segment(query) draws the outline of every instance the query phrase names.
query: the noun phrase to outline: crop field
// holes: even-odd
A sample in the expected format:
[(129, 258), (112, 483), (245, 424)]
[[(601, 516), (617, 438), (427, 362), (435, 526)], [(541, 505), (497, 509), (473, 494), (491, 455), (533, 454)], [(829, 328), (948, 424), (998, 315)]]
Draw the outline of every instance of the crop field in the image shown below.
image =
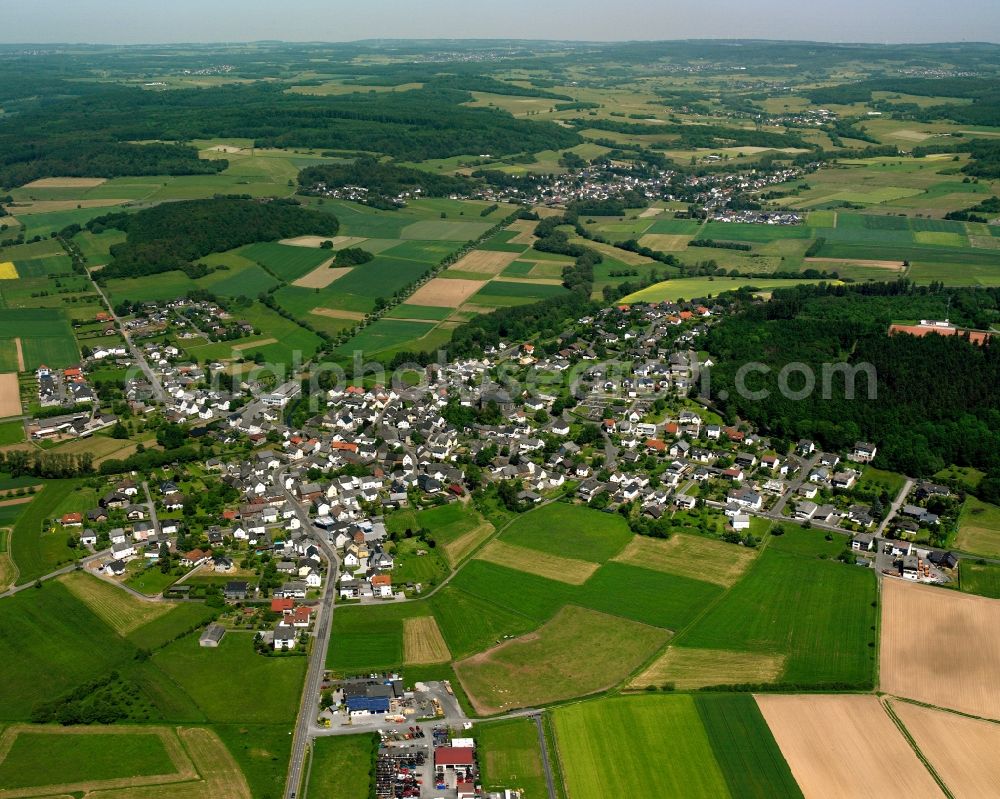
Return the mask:
[(457, 308), (483, 287), (482, 281), (457, 278), (435, 277), (421, 287), (408, 299), (413, 305), (443, 308)]
[(668, 696), (617, 697), (560, 708), (553, 712), (557, 744), (569, 794), (578, 799), (596, 799), (609, 796), (701, 797), (796, 798), (802, 795), (751, 696)]
[(757, 554), (753, 550), (702, 537), (684, 534), (676, 534), (665, 540), (636, 535), (625, 549), (613, 559), (631, 565), (718, 584), (728, 587), (738, 580), (751, 564)]
[[(5, 418), (20, 415), (22, 411), (20, 396), (20, 387), (16, 373), (0, 373), (0, 418)], [(23, 440), (23, 427), (19, 422), (20, 434), (16, 440)]]
[(410, 302), (399, 304), (386, 315), (387, 318), (395, 318), (411, 320), (442, 321), (452, 315), (452, 310), (449, 306), (439, 307), (415, 304)]
[(630, 687), (640, 689), (655, 686), (673, 685), (678, 690), (692, 690), (706, 687), (747, 684), (763, 684), (777, 682), (785, 669), (786, 657), (782, 655), (691, 648), (671, 646), (644, 671), (631, 681)]
[(370, 607), (342, 607), (334, 614), (332, 635), (326, 662), (328, 668), (344, 674), (355, 674), (368, 671), (398, 668), (404, 663), (404, 623), (413, 618), (428, 617), (430, 612), (425, 603), (409, 603), (398, 605), (389, 604)]
[(271, 242), (263, 242), (250, 245), (239, 250), (239, 254), (260, 264), (269, 272), (286, 282), (290, 282), (302, 277), (330, 259), (330, 253), (326, 250), (292, 246)]
[(483, 250), (475, 250), (459, 260), (451, 267), (458, 271), (478, 273), (489, 276), (495, 276), (500, 273), (516, 259), (516, 254), (511, 252), (503, 252)]
[(499, 790), (512, 786), (522, 790), (526, 799), (546, 799), (547, 787), (544, 777), (544, 767), (535, 723), (528, 719), (513, 719), (475, 726), (482, 782), (486, 791)]
[(164, 603), (144, 602), (105, 581), (84, 572), (74, 572), (59, 579), (69, 590), (117, 633), (125, 636), (142, 626), (168, 613), (173, 609), (171, 605)]
[(408, 618), (404, 620), (404, 659), (406, 663), (421, 665), (425, 664), (446, 662), (451, 659), (450, 653), (435, 619), (433, 616)]
[(985, 562), (979, 563), (966, 559), (962, 559), (959, 567), (960, 575), (960, 586), (962, 591), (968, 593), (995, 599), (1000, 599), (1000, 565)]
[(367, 357), (371, 355), (403, 344), (409, 341), (421, 338), (435, 328), (433, 323), (383, 318), (368, 326), (351, 338), (349, 342), (337, 350), (338, 353), (352, 353), (360, 350)]
[(956, 547), (960, 550), (986, 556), (1000, 557), (1000, 507), (983, 502), (970, 495), (966, 500), (960, 516)]
[(517, 707), (528, 707), (601, 691), (619, 682), (667, 641), (668, 633), (662, 630), (582, 608), (567, 606), (538, 630), (455, 664), (455, 671), (478, 713), (491, 714)]
[[(749, 287), (765, 292), (780, 288), (788, 288), (798, 285), (816, 284), (823, 281), (816, 279), (789, 279), (710, 277), (667, 280), (638, 291), (624, 298), (621, 302), (630, 303), (646, 302), (650, 303), (714, 297), (726, 291), (732, 291)], [(836, 284), (840, 281), (827, 281)]]
[(887, 580), (883, 583), (880, 670), (880, 689), (886, 693), (983, 717), (1000, 719), (1000, 688), (993, 676), (1000, 657), (1000, 602), (986, 598), (924, 586), (907, 584), (900, 580)]
[(499, 540), (494, 540), (475, 556), (479, 559), (517, 570), (575, 585), (582, 585), (598, 570), (599, 564), (564, 557), (550, 553), (533, 550), (524, 547), (511, 545)]
[(472, 560), (457, 573), (449, 584), (495, 605), (540, 623), (549, 619), (565, 604), (581, 595), (581, 588), (479, 560)]
[(129, 301), (138, 302), (169, 300), (184, 296), (199, 286), (184, 273), (179, 271), (170, 271), (137, 278), (118, 278), (108, 280), (106, 288), (113, 302)]
[(956, 799), (973, 799), (994, 795), (1000, 792), (1000, 728), (997, 724), (905, 702), (890, 702), (890, 708), (901, 721), (923, 755)]
[(315, 739), (312, 750), (307, 791), (303, 794), (314, 797), (329, 797), (337, 799), (368, 799), (370, 792), (370, 771), (372, 759), (378, 745), (378, 737), (373, 733), (344, 736), (322, 736)]
[(408, 525), (415, 530), (424, 527), (430, 529), (439, 545), (444, 547), (446, 558), (453, 567), (485, 539), (494, 532), (493, 525), (488, 522), (472, 507), (459, 503), (452, 503), (447, 505), (415, 512), (407, 511), (395, 513), (388, 517), (387, 524), (389, 530), (404, 531)]
[(509, 544), (591, 562), (602, 563), (617, 555), (633, 538), (626, 522), (616, 514), (608, 514), (581, 506), (564, 503), (550, 503), (520, 516), (501, 536), (502, 540)]
[(43, 522), (52, 516), (57, 507), (70, 495), (76, 485), (71, 481), (49, 481), (35, 497), (15, 524), (11, 536), (10, 553), (19, 571), (18, 584), (28, 583), (75, 559), (78, 553), (66, 546), (66, 535), (61, 531), (43, 532)]
[[(0, 655), (5, 663), (4, 680), (0, 682), (0, 719), (7, 721), (27, 720), (35, 704), (53, 699), (53, 686), (64, 686), (66, 690), (104, 675), (119, 664), (132, 658), (135, 650), (61, 584), (55, 581), (46, 583), (42, 589), (22, 592), (0, 601)], [(39, 672), (47, 675), (45, 680), (38, 680)]]
[[(757, 702), (766, 721), (804, 795), (810, 797), (898, 796), (940, 798), (942, 792), (874, 695), (758, 695)], [(880, 752), (878, 759), (869, 756), (874, 747)], [(884, 768), (885, 762), (893, 762), (893, 769)]]
[(679, 646), (713, 650), (731, 650), (787, 657), (787, 665), (781, 681), (813, 684), (836, 683), (870, 684), (874, 668), (875, 615), (876, 587), (873, 573), (834, 562), (817, 560), (767, 548), (747, 572), (709, 612), (674, 642)]
[(79, 363), (80, 357), (75, 338), (67, 317), (62, 310), (37, 308), (27, 309), (8, 309), (0, 309), (0, 339), (20, 341), (25, 370), (33, 370), (43, 363), (55, 368), (61, 368)]
[[(182, 689), (211, 723), (253, 723), (274, 724), (284, 722), (291, 724), (296, 714), (307, 665), (304, 657), (276, 658), (262, 658), (253, 651), (252, 633), (233, 633), (227, 635), (217, 648), (200, 648), (197, 633), (186, 636), (157, 651), (150, 660), (151, 664), (169, 677), (177, 688)], [(255, 700), (248, 704), (244, 699), (251, 695)], [(232, 679), (233, 674), (240, 674), (238, 682)]]
[(448, 584), (430, 599), (430, 605), (443, 635), (454, 658), (463, 658), (498, 644), (507, 637), (521, 635), (537, 627), (537, 621), (522, 614), (499, 606), (489, 601)]

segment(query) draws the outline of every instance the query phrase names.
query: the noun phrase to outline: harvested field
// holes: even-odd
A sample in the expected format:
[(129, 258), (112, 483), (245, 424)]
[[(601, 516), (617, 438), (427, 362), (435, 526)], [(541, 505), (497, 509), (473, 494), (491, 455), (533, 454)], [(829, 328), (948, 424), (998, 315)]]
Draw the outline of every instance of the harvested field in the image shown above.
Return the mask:
[(671, 682), (678, 690), (688, 690), (711, 686), (746, 684), (763, 684), (777, 681), (784, 669), (786, 656), (721, 650), (696, 649), (672, 646), (629, 684), (633, 688), (660, 687)]
[(350, 311), (318, 307), (312, 309), (309, 313), (330, 318), (339, 319), (355, 320), (359, 321), (365, 319), (366, 314), (359, 312), (354, 312)]
[(500, 277), (490, 283), (495, 287), (498, 285), (507, 284), (550, 285), (555, 286), (563, 286), (563, 280), (555, 278), (536, 278)]
[(660, 208), (651, 207), (644, 210), (640, 213), (639, 218), (643, 218), (643, 219), (655, 217), (663, 213), (664, 209)]
[(652, 249), (666, 252), (686, 249), (688, 244), (693, 237), (689, 235), (673, 234), (647, 234), (642, 236), (639, 243), (643, 246), (649, 247)]
[(477, 555), (477, 559), (558, 581), (575, 585), (581, 585), (589, 579), (599, 567), (599, 564), (567, 558), (556, 555), (507, 544), (495, 539)]
[[(0, 418), (20, 415), (22, 411), (20, 399), (20, 391), (17, 373), (1, 373), (0, 378)], [(19, 345), (20, 339), (17, 339), (18, 345), (17, 349), (19, 366), (23, 371), (23, 356)]]
[(147, 623), (170, 612), (174, 606), (164, 602), (143, 601), (115, 586), (83, 571), (76, 571), (58, 578), (63, 585), (120, 635), (126, 635)]
[(978, 716), (1000, 719), (1000, 683), (995, 679), (1000, 665), (1000, 601), (887, 579), (883, 581), (881, 638), (880, 689), (887, 693)]
[(442, 636), (434, 616), (408, 618), (404, 620), (404, 658), (406, 663), (416, 665), (448, 662), (451, 658), (451, 654)]
[(18, 370), (22, 372), (26, 370), (22, 341), (20, 337), (14, 338), (18, 365)]
[(106, 182), (106, 178), (64, 177), (50, 177), (38, 179), (27, 184), (21, 188), (93, 188), (101, 185)]
[(10, 261), (3, 262), (0, 262), (0, 280), (14, 280), (19, 278), (18, 272), (14, 263)]
[(670, 635), (668, 631), (568, 604), (537, 631), (524, 635), (455, 664), (455, 670), (477, 713), (488, 715), (519, 707), (531, 707), (606, 690), (619, 682), (663, 645)]
[(531, 220), (517, 220), (506, 229), (517, 233), (517, 235), (510, 238), (507, 243), (512, 244), (522, 244), (526, 246), (533, 244), (536, 239), (534, 232), (535, 227), (537, 223)]
[(265, 338), (232, 345), (231, 349), (236, 352), (241, 352), (245, 350), (278, 343), (278, 340), (274, 338)]
[(331, 267), (332, 260), (321, 265), (311, 272), (292, 282), (292, 285), (308, 288), (325, 288), (340, 278), (352, 271), (352, 267)]
[(651, 259), (639, 254), (617, 248), (611, 245), (581, 239), (573, 241), (576, 243), (584, 243), (589, 247), (599, 252), (603, 255), (631, 266), (636, 266), (654, 263), (657, 263)]
[(728, 587), (738, 580), (757, 556), (755, 551), (734, 545), (686, 534), (677, 534), (665, 540), (636, 535), (614, 560), (636, 566), (666, 573), (695, 578)]
[[(483, 283), (477, 280), (451, 279), (437, 277), (420, 287), (408, 300), (411, 304), (436, 307), (456, 308), (483, 287)], [(498, 253), (503, 256), (507, 253)]]
[(878, 268), (894, 271), (903, 271), (905, 267), (904, 261), (873, 260), (863, 259), (837, 258), (809, 257), (802, 260), (807, 263), (831, 264), (829, 265), (846, 264)]
[(475, 250), (454, 263), (450, 268), (459, 271), (493, 275), (497, 275), (517, 259), (519, 254), (510, 252), (500, 252), (480, 250)]
[(979, 799), (990, 796), (1000, 796), (1000, 725), (904, 702), (892, 702), (888, 705), (904, 725), (919, 749), (956, 799)]
[(474, 529), (462, 535), (444, 546), (445, 555), (449, 565), (453, 567), (463, 559), (491, 535), (496, 531), (494, 527), (490, 522), (485, 522)]
[(279, 242), (283, 244), (302, 247), (319, 248), (326, 241), (332, 241), (334, 249), (342, 249), (350, 247), (355, 247), (367, 240), (363, 237), (341, 236), (330, 237), (318, 236), (300, 236), (294, 238), (284, 239)]
[(18, 205), (18, 213), (25, 216), (42, 213), (50, 213), (70, 211), (80, 208), (89, 208), (110, 207), (120, 205), (129, 201), (126, 199), (77, 199), (73, 200), (40, 200)]
[(911, 799), (939, 799), (943, 793), (877, 699), (870, 695), (757, 695), (756, 700), (767, 723), (805, 797), (821, 799), (907, 797)]

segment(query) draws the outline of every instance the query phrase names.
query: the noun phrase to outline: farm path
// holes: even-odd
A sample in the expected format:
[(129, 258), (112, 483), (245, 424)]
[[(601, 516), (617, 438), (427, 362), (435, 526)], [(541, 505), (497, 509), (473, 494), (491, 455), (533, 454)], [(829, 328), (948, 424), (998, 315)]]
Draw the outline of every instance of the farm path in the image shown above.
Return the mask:
[(545, 776), (549, 799), (557, 799), (557, 796), (554, 783), (549, 756), (548, 749), (543, 727), (541, 714), (537, 714), (532, 717), (535, 723), (537, 730), (542, 758), (542, 763)]
[(91, 555), (79, 561), (76, 561), (66, 566), (42, 576), (35, 581), (26, 583), (19, 586), (13, 587), (0, 594), (0, 599), (11, 596), (27, 589), (32, 588), (38, 583), (47, 581), (63, 575), (71, 573), (79, 568), (83, 568), (110, 554), (110, 550), (102, 550)]

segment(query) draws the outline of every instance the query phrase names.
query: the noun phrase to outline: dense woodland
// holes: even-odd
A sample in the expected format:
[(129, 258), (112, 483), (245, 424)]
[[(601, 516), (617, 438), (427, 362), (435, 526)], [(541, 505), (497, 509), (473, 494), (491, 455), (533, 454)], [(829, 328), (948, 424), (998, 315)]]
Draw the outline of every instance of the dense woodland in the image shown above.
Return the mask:
[(290, 199), (265, 201), (228, 197), (166, 203), (134, 213), (117, 212), (98, 217), (88, 223), (86, 227), (94, 233), (113, 228), (127, 233), (126, 242), (111, 247), (112, 261), (97, 274), (100, 281), (120, 277), (134, 277), (172, 270), (191, 271), (197, 258), (260, 241), (269, 241), (309, 234), (335, 236), (339, 228), (338, 220), (330, 214), (305, 208)]
[[(771, 302), (756, 305), (712, 328), (705, 346), (718, 363), (712, 371), (712, 393), (730, 420), (747, 419), (769, 434), (789, 439), (814, 438), (827, 448), (842, 449), (860, 438), (878, 442), (880, 464), (913, 475), (930, 475), (949, 464), (971, 465), (990, 472), (1000, 472), (1000, 345), (977, 346), (960, 337), (887, 335), (891, 320), (948, 317), (954, 322), (976, 328), (987, 327), (1000, 316), (1000, 289), (951, 289), (936, 285), (918, 288), (903, 282), (860, 286), (806, 286), (777, 290)], [(810, 365), (821, 385), (822, 363), (873, 364), (877, 373), (877, 400), (869, 400), (865, 377), (858, 378), (855, 400), (845, 399), (843, 377), (834, 378), (832, 398), (823, 400), (818, 389), (804, 400), (787, 399), (777, 389), (780, 368), (795, 361)], [(735, 376), (741, 365), (757, 361), (771, 367), (770, 374), (748, 378), (748, 389), (768, 388), (771, 396), (760, 401), (742, 397), (736, 389)], [(800, 388), (802, 381), (793, 377), (791, 388)]]

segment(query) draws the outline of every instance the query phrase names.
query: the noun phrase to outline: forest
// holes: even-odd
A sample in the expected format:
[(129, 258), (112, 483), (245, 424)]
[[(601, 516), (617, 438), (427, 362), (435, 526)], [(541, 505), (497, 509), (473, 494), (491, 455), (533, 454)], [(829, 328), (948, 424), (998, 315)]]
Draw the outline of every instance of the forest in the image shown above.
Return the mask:
[[(750, 307), (711, 329), (704, 346), (718, 362), (712, 370), (712, 396), (729, 421), (748, 419), (766, 433), (786, 439), (813, 438), (829, 449), (842, 449), (860, 438), (878, 442), (880, 466), (917, 476), (927, 476), (950, 464), (971, 465), (988, 472), (1000, 471), (1000, 345), (977, 346), (963, 337), (888, 335), (891, 320), (950, 317), (953, 323), (976, 328), (987, 327), (1000, 316), (1000, 289), (954, 289), (936, 285), (917, 287), (905, 281), (861, 286), (803, 286), (776, 290), (772, 301)], [(864, 375), (858, 378), (855, 399), (846, 398), (843, 376), (833, 378), (831, 397), (822, 399), (820, 388), (823, 363), (872, 364), (877, 374), (877, 399), (871, 399)], [(817, 389), (803, 400), (784, 398), (778, 388), (778, 371), (792, 362), (806, 363), (817, 377)], [(750, 390), (767, 389), (770, 396), (759, 400), (742, 397), (736, 387), (736, 372), (744, 363), (761, 362), (771, 369), (766, 375), (754, 375), (745, 382)], [(804, 381), (793, 377), (791, 387), (800, 388)]]
[(401, 194), (419, 189), (422, 196), (433, 197), (468, 194), (474, 185), (473, 181), (463, 177), (444, 175), (380, 162), (366, 156), (350, 163), (325, 164), (306, 168), (299, 173), (298, 180), (302, 194), (323, 194), (325, 189), (336, 189), (348, 186), (363, 187), (369, 190), (365, 204), (379, 208), (388, 209), (398, 207), (394, 199)]
[(295, 200), (274, 200), (264, 201), (235, 197), (166, 203), (134, 213), (117, 212), (100, 216), (90, 221), (86, 227), (95, 234), (111, 228), (126, 232), (126, 241), (111, 247), (112, 261), (96, 275), (100, 281), (121, 277), (134, 277), (174, 270), (189, 270), (197, 259), (212, 253), (221, 252), (259, 241), (269, 241), (309, 234), (337, 236), (339, 221), (331, 214), (302, 207)]

